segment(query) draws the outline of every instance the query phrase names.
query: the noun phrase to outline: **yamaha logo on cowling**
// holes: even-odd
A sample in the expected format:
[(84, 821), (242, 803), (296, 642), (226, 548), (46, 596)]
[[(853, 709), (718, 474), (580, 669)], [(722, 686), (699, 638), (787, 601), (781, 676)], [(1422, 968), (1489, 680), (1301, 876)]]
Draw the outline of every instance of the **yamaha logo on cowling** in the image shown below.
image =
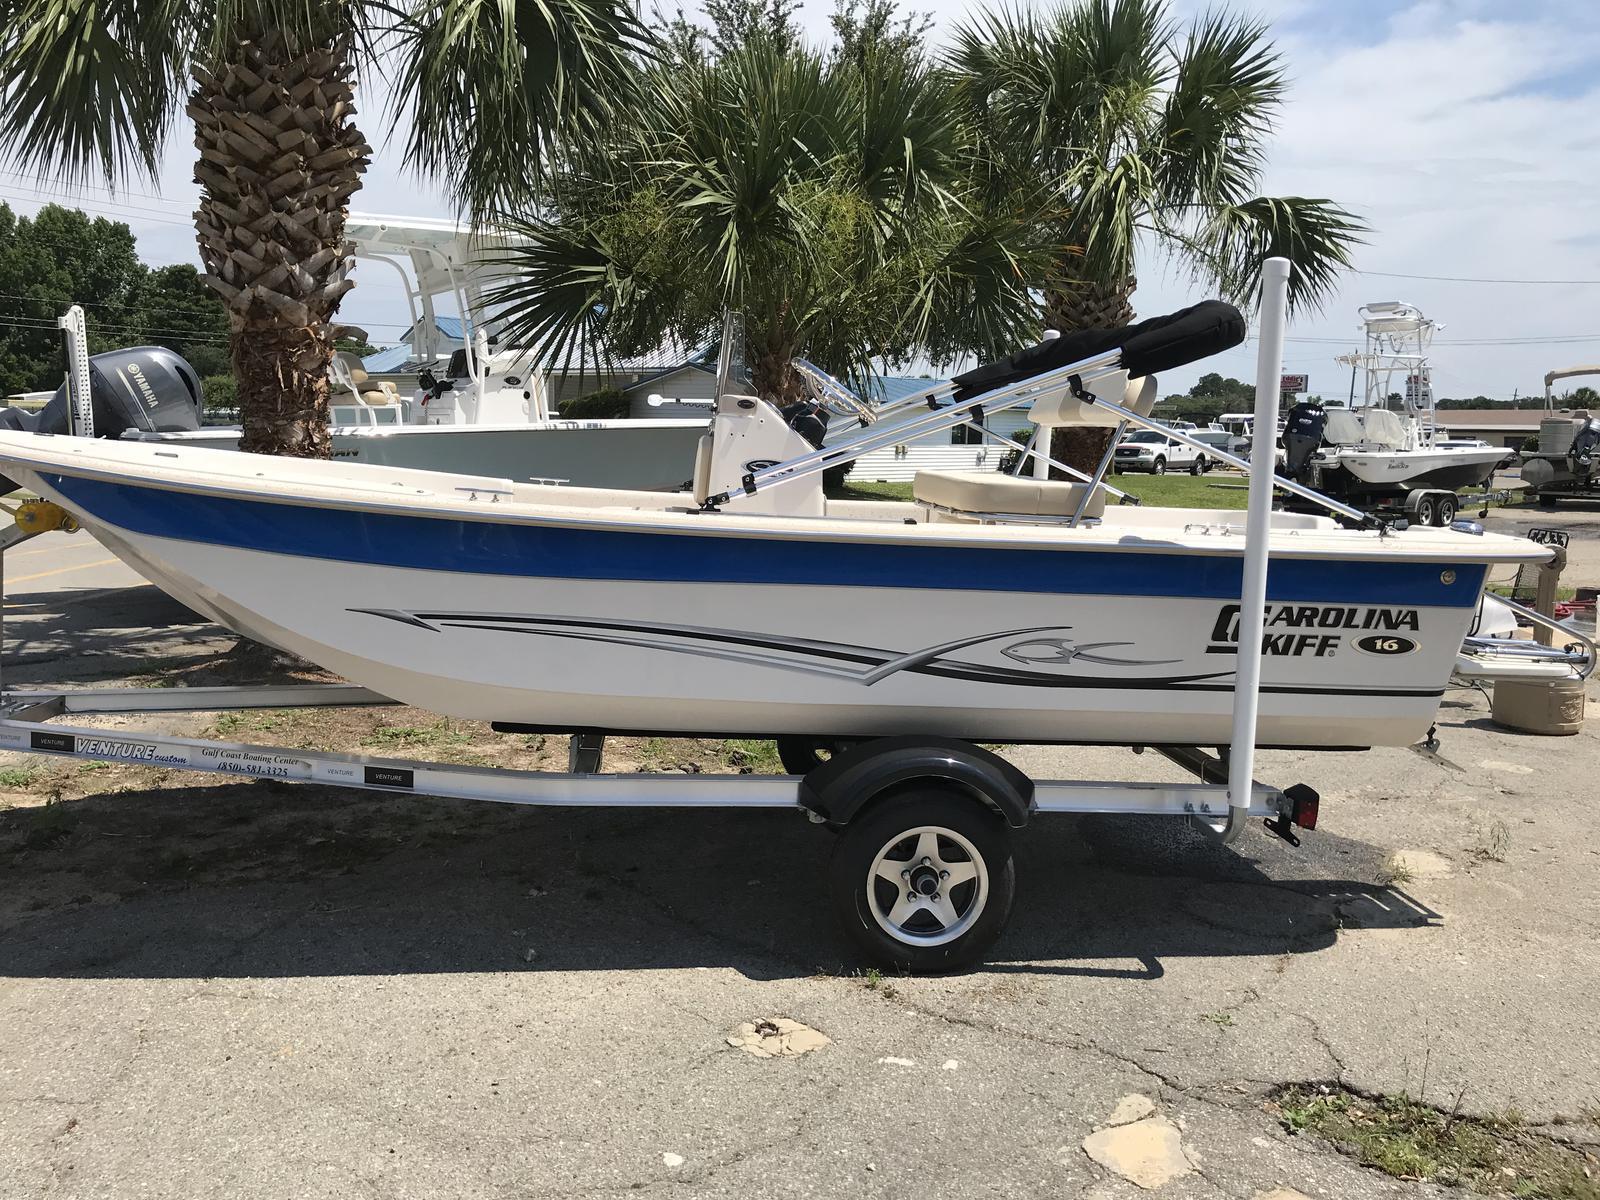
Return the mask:
[[(1298, 657), (1326, 657), (1334, 655), (1342, 639), (1342, 631), (1381, 631), (1381, 634), (1356, 640), (1357, 648), (1369, 653), (1389, 655), (1405, 653), (1417, 647), (1415, 642), (1404, 637), (1380, 636), (1401, 631), (1419, 631), (1419, 610), (1349, 606), (1270, 604), (1266, 606), (1262, 650), (1264, 655)], [(1240, 605), (1231, 603), (1220, 609), (1206, 652), (1213, 654), (1237, 653)]]

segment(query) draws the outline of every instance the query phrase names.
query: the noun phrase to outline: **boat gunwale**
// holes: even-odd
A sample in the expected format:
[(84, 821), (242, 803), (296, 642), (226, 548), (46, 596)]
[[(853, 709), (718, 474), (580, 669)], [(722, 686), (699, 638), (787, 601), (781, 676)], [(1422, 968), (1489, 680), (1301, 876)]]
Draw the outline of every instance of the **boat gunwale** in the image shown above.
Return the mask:
[[(1061, 526), (930, 523), (904, 524), (889, 518), (843, 521), (825, 516), (794, 518), (761, 513), (617, 506), (609, 517), (607, 505), (588, 508), (515, 499), (488, 504), (420, 489), (390, 494), (385, 489), (335, 482), (276, 480), (277, 485), (302, 482), (326, 495), (264, 495), (250, 486), (264, 477), (223, 472), (220, 479), (164, 479), (154, 474), (156, 464), (131, 462), (123, 469), (75, 461), (86, 448), (46, 449), (49, 466), (37, 456), (17, 457), (8, 449), (15, 436), (0, 430), (0, 461), (30, 471), (87, 478), (103, 483), (293, 507), (354, 510), (415, 519), (469, 521), (474, 523), (543, 526), (694, 537), (728, 537), (783, 541), (847, 540), (851, 542), (905, 546), (989, 547), (995, 549), (1110, 552), (1215, 557), (1234, 557), (1244, 553), (1244, 534), (1214, 533), (1215, 522), (1193, 522), (1209, 532), (1191, 533), (1181, 525), (1170, 532), (1189, 540), (1146, 540), (1134, 529), (1097, 526), (1064, 531)], [(1480, 537), (1459, 545), (1423, 544), (1401, 550), (1374, 551), (1383, 535), (1371, 530), (1329, 529), (1274, 530), (1272, 558), (1497, 564), (1543, 561), (1551, 549), (1501, 535), (1490, 535), (1507, 545), (1504, 551), (1485, 553)], [(741, 522), (766, 520), (795, 521), (789, 528), (753, 528)], [(483, 491), (494, 491), (494, 485), (514, 481), (483, 476)], [(389, 468), (337, 463), (344, 469), (384, 471)], [(1298, 538), (1336, 543), (1331, 545), (1291, 544)], [(186, 466), (186, 474), (211, 475), (205, 468)], [(115, 526), (115, 518), (101, 514), (94, 519)], [(831, 525), (835, 533), (818, 529), (808, 522)], [(237, 452), (198, 450), (236, 458)], [(153, 454), (156, 443), (137, 443)]]

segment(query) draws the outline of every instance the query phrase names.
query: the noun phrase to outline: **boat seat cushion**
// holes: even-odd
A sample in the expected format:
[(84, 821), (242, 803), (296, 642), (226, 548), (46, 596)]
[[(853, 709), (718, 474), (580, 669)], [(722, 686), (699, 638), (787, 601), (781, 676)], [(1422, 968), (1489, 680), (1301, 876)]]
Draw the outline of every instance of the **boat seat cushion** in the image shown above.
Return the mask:
[[(967, 471), (925, 471), (916, 472), (913, 482), (913, 497), (920, 502), (964, 513), (999, 513), (1023, 516), (1073, 516), (1088, 485), (1075, 482), (1040, 480), (997, 472)], [(1096, 492), (1083, 512), (1086, 517), (1099, 517), (1104, 509), (1106, 492), (1096, 488)]]
[(692, 494), (696, 504), (704, 504), (710, 494), (714, 441), (710, 434), (705, 434), (698, 439), (692, 481)]

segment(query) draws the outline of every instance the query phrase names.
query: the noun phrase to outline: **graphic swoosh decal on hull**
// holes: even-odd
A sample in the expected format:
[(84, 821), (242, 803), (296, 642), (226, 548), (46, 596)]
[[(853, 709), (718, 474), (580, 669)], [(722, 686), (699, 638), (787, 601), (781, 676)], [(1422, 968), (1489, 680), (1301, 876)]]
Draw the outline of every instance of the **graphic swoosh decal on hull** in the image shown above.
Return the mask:
[[(1071, 643), (1069, 639), (1038, 636), (1065, 632), (1070, 626), (1052, 626), (1000, 631), (903, 654), (859, 645), (694, 626), (644, 622), (604, 622), (571, 617), (523, 614), (419, 612), (391, 609), (348, 609), (435, 633), (441, 628), (460, 628), (606, 643), (748, 664), (872, 685), (895, 671), (1012, 687), (1130, 690), (1168, 689), (1192, 692), (1230, 692), (1232, 670), (1173, 676), (1114, 677), (1058, 674), (993, 666), (943, 656), (948, 651), (1011, 636), (1025, 638), (1000, 652), (1016, 662), (1079, 661), (1131, 666), (1165, 665), (1176, 660), (1119, 659), (1083, 652), (1130, 644), (1125, 642)], [(1263, 694), (1439, 698), (1445, 688), (1373, 688), (1262, 684)], [(1046, 661), (1026, 653), (1007, 653), (1037, 645), (1044, 640), (1059, 652)], [(693, 644), (662, 640), (675, 637)], [(857, 669), (835, 664), (858, 663)]]
[[(871, 685), (902, 671), (1007, 686), (1154, 687), (1225, 678), (1231, 671), (1132, 679), (1073, 676), (987, 665), (946, 657), (954, 651), (1008, 638), (1021, 639), (1000, 652), (1018, 662), (1083, 661), (1112, 666), (1158, 666), (1180, 661), (1131, 659), (1092, 653), (1129, 642), (1100, 642), (1074, 645), (1068, 637), (1043, 638), (1039, 635), (1066, 633), (1071, 626), (1028, 627), (984, 633), (904, 653), (844, 643), (780, 637), (713, 628), (641, 622), (601, 622), (561, 616), (416, 612), (387, 609), (351, 609), (421, 629), (464, 628), (584, 640), (756, 665)], [(1012, 652), (1044, 642), (1055, 652), (1049, 660)]]

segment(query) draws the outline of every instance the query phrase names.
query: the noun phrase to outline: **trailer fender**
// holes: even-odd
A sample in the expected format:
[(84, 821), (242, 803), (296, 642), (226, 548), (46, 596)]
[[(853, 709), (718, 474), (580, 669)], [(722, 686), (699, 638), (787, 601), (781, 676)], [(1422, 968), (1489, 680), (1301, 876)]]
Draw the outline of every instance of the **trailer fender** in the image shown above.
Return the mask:
[(1024, 828), (1034, 807), (1034, 782), (1018, 768), (991, 752), (959, 739), (912, 736), (875, 738), (856, 745), (804, 776), (800, 788), (800, 806), (830, 824), (845, 825), (873, 800), (909, 784), (932, 782), (949, 784), (991, 807), (1011, 828)]

